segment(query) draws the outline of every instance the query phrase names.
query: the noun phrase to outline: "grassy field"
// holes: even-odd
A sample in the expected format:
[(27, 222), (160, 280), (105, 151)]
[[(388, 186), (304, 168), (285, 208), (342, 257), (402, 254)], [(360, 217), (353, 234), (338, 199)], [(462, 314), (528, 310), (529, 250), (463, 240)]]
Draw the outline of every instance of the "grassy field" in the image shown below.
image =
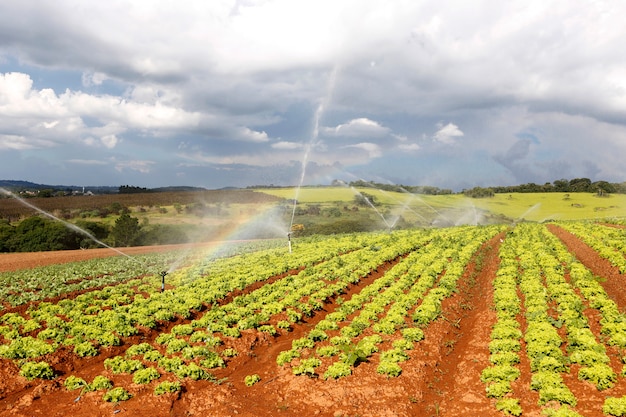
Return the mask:
[[(364, 192), (375, 197), (375, 201), (379, 204), (378, 209), (392, 216), (400, 214), (404, 217), (418, 219), (422, 217), (430, 221), (448, 218), (451, 223), (460, 222), (468, 222), (473, 216), (477, 217), (494, 216), (498, 218), (505, 217), (511, 221), (527, 220), (532, 221), (594, 219), (618, 217), (626, 217), (626, 195), (618, 194), (601, 197), (588, 193), (522, 193), (498, 194), (490, 198), (470, 198), (460, 194), (442, 195), (438, 196), (391, 192), (367, 188), (352, 189), (345, 187), (318, 187), (312, 188), (302, 187), (298, 196), (298, 204), (344, 205), (353, 203), (358, 193)], [(256, 191), (287, 199), (293, 199), (295, 195), (295, 188), (281, 188), (279, 189), (265, 189)]]
[[(28, 200), (34, 205), (61, 218), (74, 222), (82, 220), (104, 223), (109, 229), (114, 226), (119, 215), (97, 215), (115, 203), (125, 205), (146, 231), (160, 226), (173, 227), (190, 241), (216, 240), (225, 238), (238, 239), (284, 236), (291, 225), (298, 225), (301, 234), (329, 234), (399, 228), (510, 223), (521, 221), (573, 220), (615, 218), (626, 217), (626, 194), (617, 194), (601, 197), (588, 193), (522, 193), (498, 194), (489, 198), (470, 198), (460, 194), (441, 195), (437, 196), (385, 191), (371, 188), (329, 187), (302, 187), (298, 193), (297, 203), (294, 208), (295, 188), (266, 188), (254, 190), (232, 190), (201, 193), (116, 195), (85, 197), (68, 197)], [(1, 199), (0, 204), (0, 218), (13, 218), (14, 225), (34, 211), (12, 199)], [(375, 207), (357, 202), (361, 192), (373, 197)], [(164, 232), (171, 240), (176, 234)]]

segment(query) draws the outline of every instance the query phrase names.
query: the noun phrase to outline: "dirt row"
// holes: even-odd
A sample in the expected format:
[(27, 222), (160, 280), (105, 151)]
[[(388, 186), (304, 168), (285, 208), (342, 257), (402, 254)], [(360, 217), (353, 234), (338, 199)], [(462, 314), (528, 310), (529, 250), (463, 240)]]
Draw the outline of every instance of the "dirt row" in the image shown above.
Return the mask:
[(126, 255), (131, 256), (152, 253), (159, 253), (191, 248), (195, 248), (212, 247), (224, 243), (217, 241), (212, 242), (207, 242), (188, 244), (165, 245), (155, 246), (143, 246), (120, 248), (103, 248), (80, 250), (71, 250), (21, 253), (0, 253), (0, 272), (5, 272), (51, 265), (117, 256), (122, 256)]

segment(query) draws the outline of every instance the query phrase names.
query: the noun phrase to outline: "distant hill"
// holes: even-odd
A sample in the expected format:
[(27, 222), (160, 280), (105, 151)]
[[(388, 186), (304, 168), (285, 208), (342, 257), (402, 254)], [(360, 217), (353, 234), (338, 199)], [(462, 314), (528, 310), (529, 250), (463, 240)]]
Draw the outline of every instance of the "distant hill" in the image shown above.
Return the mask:
[[(17, 193), (24, 191), (35, 191), (48, 190), (70, 192), (84, 192), (90, 191), (95, 194), (115, 194), (119, 193), (120, 186), (87, 186), (65, 185), (58, 185), (40, 184), (27, 181), (17, 180), (0, 180), (0, 187), (4, 188)], [(169, 186), (150, 189), (136, 187), (139, 192), (165, 192), (206, 191), (206, 189), (201, 187), (185, 186)]]
[(40, 184), (27, 181), (17, 180), (0, 180), (0, 187), (7, 189), (14, 192), (43, 190), (66, 191), (90, 191), (97, 194), (110, 194), (118, 192), (118, 187), (114, 186), (87, 186), (65, 185), (58, 185)]

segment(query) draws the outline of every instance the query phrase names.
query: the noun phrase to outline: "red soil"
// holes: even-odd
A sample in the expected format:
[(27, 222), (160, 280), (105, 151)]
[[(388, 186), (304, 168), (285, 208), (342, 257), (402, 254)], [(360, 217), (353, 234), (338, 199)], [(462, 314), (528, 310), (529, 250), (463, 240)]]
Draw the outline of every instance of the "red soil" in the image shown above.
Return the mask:
[[(291, 341), (304, 335), (336, 305), (331, 304), (287, 333), (275, 337), (252, 331), (244, 331), (234, 347), (240, 352), (248, 352), (233, 359), (226, 368), (215, 372), (217, 379), (227, 378), (221, 383), (184, 381), (184, 392), (157, 397), (152, 394), (153, 384), (143, 386), (133, 385), (129, 376), (113, 375), (103, 370), (103, 359), (122, 353), (129, 345), (156, 338), (158, 330), (147, 331), (126, 340), (124, 346), (110, 348), (95, 358), (77, 360), (71, 352), (61, 351), (45, 358), (62, 376), (53, 381), (27, 381), (18, 375), (16, 366), (12, 361), (0, 360), (0, 416), (109, 416), (114, 414), (151, 417), (164, 416), (323, 416), (501, 416), (485, 393), (485, 386), (480, 380), (481, 371), (489, 364), (488, 342), (494, 320), (492, 282), (499, 265), (498, 250), (503, 234), (484, 244), (467, 268), (459, 283), (459, 291), (443, 303), (443, 316), (425, 330), (425, 339), (410, 353), (411, 360), (402, 364), (403, 372), (398, 378), (387, 378), (376, 373), (376, 360), (358, 365), (352, 376), (333, 381), (293, 375), (289, 366), (280, 367), (275, 363), (278, 352), (291, 348)], [(553, 232), (562, 239), (576, 256), (596, 273), (607, 278), (603, 284), (611, 297), (623, 306), (626, 301), (626, 291), (618, 285), (619, 274), (578, 239), (554, 227)], [(116, 386), (127, 386), (134, 396), (131, 400), (116, 404), (104, 403), (101, 398), (102, 393), (88, 393), (81, 396), (64, 388), (60, 382), (71, 373), (90, 381), (96, 375), (103, 374), (114, 380)], [(541, 416), (536, 393), (525, 388), (514, 392), (524, 407), (524, 416)], [(394, 265), (390, 263), (374, 272), (342, 296), (347, 299)], [(245, 375), (258, 374), (263, 379), (252, 387), (246, 387), (243, 382)], [(599, 417), (597, 399), (590, 398), (594, 411), (582, 407), (586, 416)], [(78, 258), (65, 258), (62, 262), (81, 259), (92, 251), (72, 251)], [(583, 383), (574, 383), (571, 390), (582, 399)], [(47, 261), (54, 262), (52, 253), (46, 253)], [(619, 395), (625, 389), (616, 387), (614, 395)], [(22, 255), (35, 261), (36, 254)], [(14, 262), (7, 257), (0, 261)], [(590, 317), (590, 321), (597, 322), (598, 318)]]
[(13, 253), (0, 253), (0, 272), (12, 271), (22, 269), (27, 269), (42, 266), (94, 259), (115, 256), (122, 256), (120, 252), (127, 255), (136, 255), (140, 254), (164, 252), (189, 247), (199, 247), (215, 245), (221, 242), (207, 242), (205, 243), (152, 246), (143, 246), (111, 249), (105, 248), (82, 250), (51, 251), (45, 252)]

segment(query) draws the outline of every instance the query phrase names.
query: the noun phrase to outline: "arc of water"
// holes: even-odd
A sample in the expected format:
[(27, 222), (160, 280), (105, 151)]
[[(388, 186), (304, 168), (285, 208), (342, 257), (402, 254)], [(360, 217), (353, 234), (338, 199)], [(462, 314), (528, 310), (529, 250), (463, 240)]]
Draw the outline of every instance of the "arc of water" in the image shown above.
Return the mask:
[(536, 203), (536, 204), (532, 206), (519, 216), (515, 221), (516, 222), (521, 220), (525, 218), (525, 216), (538, 209), (541, 205), (541, 203)]
[(59, 218), (48, 212), (28, 202), (5, 188), (0, 187), (0, 192), (15, 199), (22, 204), (53, 220), (60, 222), (70, 229), (75, 231), (87, 237), (98, 244), (114, 251), (130, 259), (143, 265), (145, 265), (135, 258), (101, 241), (87, 231), (71, 223)]
[(366, 203), (379, 215), (385, 224), (388, 229), (391, 229), (393, 226), (389, 224), (387, 220), (383, 215), (368, 198), (352, 186), (350, 188), (357, 194), (361, 196)]
[(296, 209), (298, 202), (300, 191), (304, 182), (308, 161), (311, 151), (316, 144), (319, 137), (320, 122), (326, 108), (330, 102), (334, 91), (339, 71), (339, 66), (335, 65), (332, 70), (328, 81), (325, 94), (318, 105), (314, 114), (312, 132), (308, 142), (305, 145), (300, 176), (299, 181), (295, 189), (291, 219), (288, 234), (290, 249), (291, 245), (290, 235), (294, 222)]
[[(411, 207), (409, 205), (409, 201), (408, 199), (403, 202), (395, 198), (389, 193), (388, 193), (384, 190), (379, 190), (382, 192), (387, 196), (393, 200), (401, 205), (403, 211), (405, 210), (409, 210), (420, 218), (425, 222), (428, 222), (428, 220), (418, 212)], [(399, 215), (393, 223), (392, 228), (396, 224), (399, 219)], [(413, 193), (409, 195), (413, 196)]]

